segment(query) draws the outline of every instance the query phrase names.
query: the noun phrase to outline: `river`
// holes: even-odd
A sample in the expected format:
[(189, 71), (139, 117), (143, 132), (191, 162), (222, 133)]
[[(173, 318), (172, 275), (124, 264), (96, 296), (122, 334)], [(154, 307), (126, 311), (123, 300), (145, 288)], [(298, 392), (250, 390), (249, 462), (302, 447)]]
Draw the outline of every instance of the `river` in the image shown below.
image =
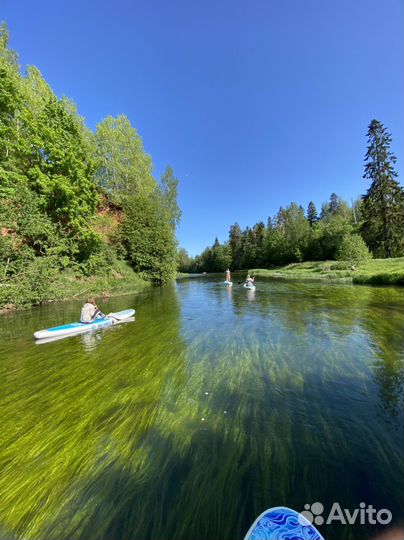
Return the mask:
[[(397, 288), (258, 280), (256, 291), (248, 291), (236, 284), (228, 289), (219, 276), (180, 280), (175, 285), (155, 289), (139, 295), (114, 298), (99, 303), (104, 312), (136, 307), (136, 321), (42, 345), (34, 344), (33, 331), (78, 319), (80, 302), (72, 301), (49, 305), (0, 317), (0, 537), (48, 540), (191, 539), (242, 539), (255, 517), (268, 507), (285, 505), (301, 511), (306, 503), (321, 502), (328, 511), (335, 502), (353, 511), (361, 502), (392, 511), (394, 523), (403, 519), (403, 351), (404, 289)], [(366, 538), (376, 533), (376, 526), (330, 524), (319, 528), (326, 539)]]

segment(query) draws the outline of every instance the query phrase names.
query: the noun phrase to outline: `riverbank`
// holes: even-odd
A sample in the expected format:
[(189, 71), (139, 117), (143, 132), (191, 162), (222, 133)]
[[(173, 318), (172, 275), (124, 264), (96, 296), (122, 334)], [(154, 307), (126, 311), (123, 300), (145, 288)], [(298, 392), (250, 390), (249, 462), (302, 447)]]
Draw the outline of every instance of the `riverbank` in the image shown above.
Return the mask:
[(279, 279), (287, 279), (307, 281), (314, 281), (318, 280), (327, 281), (363, 284), (392, 285), (404, 285), (404, 258), (395, 258), (391, 259), (372, 259), (353, 265), (349, 262), (339, 261), (318, 261), (288, 264), (287, 266), (270, 269), (250, 269), (249, 273), (257, 277), (265, 277)]
[(123, 261), (117, 261), (113, 269), (101, 274), (86, 277), (69, 269), (53, 275), (45, 282), (37, 278), (33, 272), (22, 275), (20, 279), (16, 279), (0, 283), (0, 314), (19, 309), (42, 304), (77, 298), (84, 298), (88, 296), (105, 297), (139, 293), (151, 287), (151, 283), (147, 281), (134, 272), (128, 264)]

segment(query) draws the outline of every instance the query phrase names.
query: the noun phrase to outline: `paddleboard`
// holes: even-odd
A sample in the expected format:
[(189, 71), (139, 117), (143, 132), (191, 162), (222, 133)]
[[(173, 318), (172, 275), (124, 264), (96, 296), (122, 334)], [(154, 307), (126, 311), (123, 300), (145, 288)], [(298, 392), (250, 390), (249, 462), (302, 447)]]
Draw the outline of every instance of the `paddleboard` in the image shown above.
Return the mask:
[(225, 283), (227, 286), (231, 286), (234, 284), (230, 281), (226, 281), (228, 280), (224, 281), (224, 285)]
[[(83, 334), (89, 333), (89, 329), (83, 329), (82, 331), (74, 334), (61, 335), (53, 337), (44, 338), (35, 340), (35, 345), (41, 345), (58, 341), (66, 339)], [(113, 325), (110, 325), (104, 328), (110, 328), (114, 327), (119, 324), (129, 323), (135, 321), (135, 317), (131, 317), (121, 320), (116, 320)]]
[(244, 540), (325, 540), (319, 532), (307, 519), (304, 515), (300, 514), (294, 510), (286, 507), (275, 507), (266, 510), (256, 519), (245, 536)]
[(244, 284), (243, 287), (247, 289), (254, 290), (256, 289), (255, 285), (248, 285)]
[(77, 322), (41, 330), (35, 332), (34, 336), (38, 341), (46, 338), (52, 338), (77, 334), (84, 332), (90, 331), (113, 325), (132, 317), (135, 313), (135, 309), (129, 309), (114, 313), (113, 313), (108, 317), (98, 319), (90, 323), (83, 323)]

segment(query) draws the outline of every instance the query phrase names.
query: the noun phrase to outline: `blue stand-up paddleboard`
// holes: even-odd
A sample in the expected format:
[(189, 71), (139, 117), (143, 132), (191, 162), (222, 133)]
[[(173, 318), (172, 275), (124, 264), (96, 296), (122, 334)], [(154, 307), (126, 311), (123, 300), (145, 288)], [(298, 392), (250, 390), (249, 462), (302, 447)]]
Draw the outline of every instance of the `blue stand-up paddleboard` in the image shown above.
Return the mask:
[(225, 283), (227, 286), (231, 286), (234, 284), (230, 281), (226, 281), (228, 280), (224, 281), (224, 285)]
[(287, 507), (274, 507), (263, 512), (254, 522), (245, 536), (244, 540), (325, 540), (314, 526), (301, 514)]
[(126, 310), (109, 314), (108, 317), (96, 319), (96, 320), (90, 323), (84, 323), (76, 322), (59, 326), (37, 331), (34, 333), (34, 337), (39, 340), (59, 338), (94, 330), (120, 323), (120, 322), (124, 322), (131, 318), (135, 313), (135, 309), (128, 309)]
[(243, 287), (250, 290), (254, 290), (256, 289), (255, 285), (248, 285), (244, 284)]

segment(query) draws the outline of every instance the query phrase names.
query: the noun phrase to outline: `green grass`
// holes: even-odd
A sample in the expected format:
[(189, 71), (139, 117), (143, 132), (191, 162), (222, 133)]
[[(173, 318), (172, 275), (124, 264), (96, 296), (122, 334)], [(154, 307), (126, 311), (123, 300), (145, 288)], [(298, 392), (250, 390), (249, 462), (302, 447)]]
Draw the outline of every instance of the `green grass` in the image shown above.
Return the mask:
[(375, 284), (404, 285), (404, 258), (396, 258), (392, 259), (371, 259), (355, 265), (356, 270), (351, 269), (352, 263), (343, 261), (316, 261), (290, 264), (286, 266), (269, 269), (250, 269), (249, 271), (253, 276), (286, 279), (309, 280), (325, 280), (357, 283), (364, 284)]

